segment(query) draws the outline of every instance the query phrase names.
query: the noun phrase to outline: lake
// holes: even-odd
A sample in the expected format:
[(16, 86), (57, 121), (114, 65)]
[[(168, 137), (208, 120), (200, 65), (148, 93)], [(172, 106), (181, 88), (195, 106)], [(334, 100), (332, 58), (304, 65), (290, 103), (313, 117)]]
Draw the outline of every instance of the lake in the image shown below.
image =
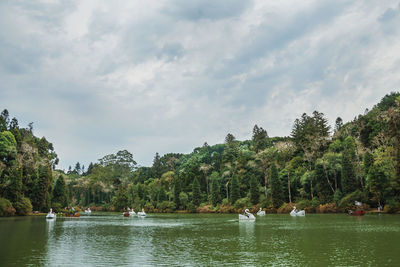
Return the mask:
[(60, 217), (53, 221), (47, 220), (43, 217), (22, 217), (0, 218), (0, 266), (130, 266), (134, 265), (199, 266), (243, 265), (270, 266), (400, 266), (400, 215), (367, 215), (363, 217), (352, 217), (345, 214), (308, 214), (304, 217), (292, 217), (288, 215), (269, 214), (257, 218), (255, 222), (238, 222), (236, 214), (150, 214), (145, 218), (125, 218), (119, 213), (93, 213), (92, 215), (82, 216), (78, 219)]

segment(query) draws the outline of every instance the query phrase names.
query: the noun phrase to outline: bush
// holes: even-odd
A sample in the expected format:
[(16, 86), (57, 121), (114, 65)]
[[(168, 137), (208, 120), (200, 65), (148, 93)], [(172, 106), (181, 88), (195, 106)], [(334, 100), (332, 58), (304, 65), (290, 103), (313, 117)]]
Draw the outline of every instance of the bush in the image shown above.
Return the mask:
[(316, 209), (320, 204), (319, 200), (317, 198), (313, 198), (313, 200), (311, 200), (305, 199), (300, 201), (296, 204), (296, 208), (299, 210), (304, 210), (308, 213), (312, 213), (316, 212)]
[(339, 203), (342, 197), (342, 194), (340, 190), (336, 190), (333, 197), (333, 201), (335, 202), (336, 206), (339, 206)]
[(153, 204), (151, 202), (147, 202), (144, 206), (143, 208), (148, 211), (152, 211), (154, 208)]
[(400, 202), (399, 202), (395, 200), (389, 200), (386, 204), (384, 208), (384, 212), (391, 213), (393, 213), (400, 212)]
[(337, 208), (335, 204), (336, 203), (325, 203), (327, 204), (322, 205), (324, 204), (319, 205), (319, 207), (317, 207), (316, 211), (320, 213), (335, 213), (337, 212)]
[(175, 203), (171, 201), (163, 201), (158, 205), (158, 209), (162, 211), (162, 212), (166, 212), (170, 211), (175, 210)]
[(101, 210), (104, 211), (112, 211), (114, 210), (113, 206), (109, 203), (105, 203), (101, 205)]
[(32, 205), (30, 200), (28, 199), (30, 198), (22, 197), (19, 201), (14, 203), (14, 206), (16, 210), (17, 215), (21, 215), (22, 216), (26, 215), (30, 212), (32, 211)]
[(367, 198), (364, 193), (358, 190), (356, 190), (356, 191), (346, 195), (346, 196), (343, 197), (339, 203), (339, 207), (342, 209), (348, 210), (349, 209), (353, 209), (355, 201), (367, 202)]
[(232, 207), (229, 203), (225, 205), (220, 205), (218, 211), (220, 213), (234, 213), (233, 205)]
[(242, 209), (250, 206), (250, 199), (247, 197), (243, 198), (241, 198), (237, 200), (234, 204), (234, 208), (237, 209)]
[(195, 210), (199, 213), (211, 213), (215, 212), (212, 205), (200, 205), (200, 207), (199, 207)]
[(61, 212), (63, 209), (61, 204), (56, 202), (52, 203), (52, 206), (51, 206), (54, 212)]
[(222, 201), (222, 205), (229, 205), (230, 204), (228, 199), (226, 198), (225, 197)]
[(15, 215), (16, 211), (14, 207), (12, 205), (10, 201), (4, 198), (0, 198), (0, 217), (7, 216), (11, 216)]
[(187, 205), (187, 210), (191, 213), (196, 213), (196, 207), (192, 202), (188, 202), (190, 203)]

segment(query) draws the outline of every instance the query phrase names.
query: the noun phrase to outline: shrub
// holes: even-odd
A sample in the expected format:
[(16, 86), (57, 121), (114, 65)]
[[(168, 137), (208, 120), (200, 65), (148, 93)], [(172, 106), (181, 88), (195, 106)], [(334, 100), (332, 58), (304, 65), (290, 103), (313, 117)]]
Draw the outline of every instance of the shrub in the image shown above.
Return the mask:
[(163, 201), (159, 204), (158, 205), (158, 209), (163, 212), (165, 212), (175, 210), (175, 203), (171, 201)]
[(222, 201), (222, 205), (229, 205), (229, 200), (226, 198), (225, 197)]
[(399, 202), (395, 200), (389, 200), (386, 204), (384, 208), (384, 212), (391, 213), (393, 213), (400, 212), (400, 202)]
[(342, 199), (339, 203), (339, 207), (346, 210), (351, 209), (353, 208), (355, 201), (367, 202), (367, 198), (364, 193), (358, 190), (357, 190), (353, 192), (349, 194), (348, 194), (342, 198)]
[(4, 198), (0, 198), (0, 217), (7, 216), (11, 216), (15, 215), (16, 210), (15, 209), (12, 205), (10, 201)]
[(243, 198), (241, 198), (236, 201), (234, 205), (234, 208), (237, 209), (242, 209), (247, 207), (250, 206), (250, 199), (247, 197)]
[(336, 203), (325, 203), (327, 204), (322, 204), (317, 207), (316, 211), (320, 213), (335, 213), (337, 212), (337, 208), (335, 204)]
[(153, 204), (151, 202), (147, 202), (144, 206), (144, 209), (148, 211), (152, 211), (154, 208)]
[(218, 212), (221, 213), (233, 213), (234, 211), (233, 206), (232, 206), (228, 203), (229, 204), (221, 205), (219, 207)]
[(211, 213), (216, 212), (213, 209), (212, 205), (200, 205), (200, 207), (199, 207), (195, 210), (199, 213)]
[(342, 194), (340, 190), (338, 190), (340, 189), (336, 190), (333, 197), (333, 201), (335, 202), (336, 206), (339, 206), (339, 203), (342, 197)]
[(309, 213), (312, 213), (316, 211), (316, 209), (320, 204), (319, 200), (317, 198), (313, 198), (313, 200), (309, 200), (307, 199), (301, 200), (297, 203), (296, 208), (299, 210), (304, 210)]
[(22, 215), (20, 216), (26, 215), (30, 212), (32, 211), (32, 205), (30, 200), (28, 199), (30, 198), (22, 197), (19, 201), (14, 203), (14, 206), (16, 210), (17, 215)]
[(187, 210), (191, 213), (196, 213), (196, 207), (192, 202), (188, 202), (190, 203), (187, 205)]
[(54, 212), (59, 212), (63, 210), (62, 205), (59, 203), (55, 202), (51, 204), (53, 205), (51, 206)]

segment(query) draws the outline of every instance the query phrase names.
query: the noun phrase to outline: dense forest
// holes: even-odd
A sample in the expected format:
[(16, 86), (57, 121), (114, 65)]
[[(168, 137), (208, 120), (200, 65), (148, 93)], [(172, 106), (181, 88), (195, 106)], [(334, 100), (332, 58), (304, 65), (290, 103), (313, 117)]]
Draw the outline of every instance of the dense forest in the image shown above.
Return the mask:
[(171, 153), (160, 156), (157, 152), (151, 167), (138, 166), (130, 152), (124, 150), (105, 156), (86, 168), (78, 162), (65, 173), (55, 169), (58, 159), (52, 144), (44, 138), (38, 138), (33, 135), (32, 123), (28, 128), (19, 128), (17, 119), (10, 120), (7, 109), (2, 112), (0, 118), (0, 215), (27, 214), (30, 210), (46, 211), (51, 207), (59, 212), (67, 206), (88, 207), (97, 210), (122, 210), (128, 207), (155, 212), (185, 211), (190, 212), (238, 212), (246, 208), (262, 208), (270, 212), (287, 212), (294, 205), (309, 212), (344, 212), (352, 207), (355, 200), (363, 202), (366, 207), (376, 207), (383, 204), (385, 212), (400, 212), (400, 93), (387, 94), (376, 106), (346, 124), (338, 117), (332, 129), (323, 113), (315, 111), (311, 114), (304, 114), (294, 121), (290, 137), (269, 137), (267, 131), (258, 125), (254, 126), (251, 140), (238, 141), (230, 132), (226, 135), (224, 143), (211, 146), (205, 143), (188, 154)]

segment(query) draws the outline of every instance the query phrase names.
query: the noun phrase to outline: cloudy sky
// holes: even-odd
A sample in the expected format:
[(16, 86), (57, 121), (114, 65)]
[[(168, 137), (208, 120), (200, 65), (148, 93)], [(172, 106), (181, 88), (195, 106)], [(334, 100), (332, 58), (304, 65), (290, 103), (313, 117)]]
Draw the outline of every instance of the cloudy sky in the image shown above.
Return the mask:
[(205, 142), (211, 144), (222, 143), (227, 133), (232, 133), (238, 140), (251, 139), (252, 127), (256, 124), (265, 128), (270, 136), (289, 136), (294, 120), (304, 112), (310, 113), (315, 110), (323, 112), (332, 124), (338, 115), (347, 122), (374, 105), (387, 93), (399, 90), (400, 70), (400, 1), (319, 1), (245, 1), (241, 0), (151, 1), (33, 1), (1, 0), (0, 5), (0, 110), (7, 108), (12, 116), (17, 117), (22, 127), (33, 121), (35, 136), (44, 136), (53, 143), (60, 160), (59, 168), (67, 168), (78, 161), (85, 164), (122, 149), (128, 149), (140, 165), (150, 166), (156, 152), (163, 154), (170, 152), (188, 153)]

